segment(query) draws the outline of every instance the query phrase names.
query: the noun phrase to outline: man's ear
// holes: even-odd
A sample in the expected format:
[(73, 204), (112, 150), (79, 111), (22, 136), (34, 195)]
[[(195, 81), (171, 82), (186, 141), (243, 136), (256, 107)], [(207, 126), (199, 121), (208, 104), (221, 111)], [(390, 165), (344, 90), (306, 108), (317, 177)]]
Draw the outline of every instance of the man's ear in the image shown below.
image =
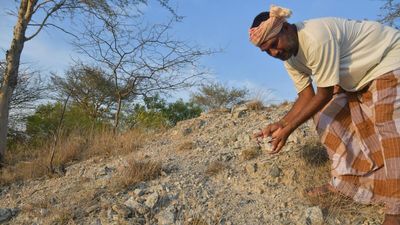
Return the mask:
[(287, 30), (288, 30), (290, 24), (286, 22), (284, 22), (282, 28), (283, 29), (286, 31)]

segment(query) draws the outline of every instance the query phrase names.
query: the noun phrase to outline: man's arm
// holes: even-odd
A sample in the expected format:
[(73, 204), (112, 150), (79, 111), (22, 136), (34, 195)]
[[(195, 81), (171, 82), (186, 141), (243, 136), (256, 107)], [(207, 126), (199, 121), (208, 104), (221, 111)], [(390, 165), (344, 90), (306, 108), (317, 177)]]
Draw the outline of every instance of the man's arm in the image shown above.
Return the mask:
[(333, 95), (333, 86), (329, 87), (317, 87), (317, 91), (316, 95), (311, 84), (298, 94), (299, 96), (292, 108), (289, 112), (284, 118), (284, 123), (283, 127), (275, 130), (272, 134), (272, 149), (273, 149), (271, 153), (275, 153), (279, 152), (286, 142), (288, 137), (296, 128), (309, 119), (324, 107), (331, 99)]
[(300, 112), (304, 107), (304, 105), (308, 104), (315, 95), (315, 93), (311, 83), (305, 88), (305, 89), (298, 94), (298, 97), (290, 110), (280, 121), (280, 122), (283, 126), (287, 125), (287, 121), (292, 121)]

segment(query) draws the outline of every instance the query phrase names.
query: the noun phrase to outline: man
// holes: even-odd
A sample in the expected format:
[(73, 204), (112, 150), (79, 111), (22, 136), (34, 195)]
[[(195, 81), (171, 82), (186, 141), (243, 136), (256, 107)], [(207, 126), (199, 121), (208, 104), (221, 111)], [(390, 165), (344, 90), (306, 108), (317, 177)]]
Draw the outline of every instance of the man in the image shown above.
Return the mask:
[[(269, 125), (255, 136), (261, 137), (272, 136), (272, 153), (278, 153), (284, 145), (289, 135), (301, 124), (313, 117), (322, 142), (326, 148), (332, 162), (332, 178), (329, 184), (315, 189), (315, 191), (335, 191), (346, 195), (361, 203), (385, 203), (385, 219), (383, 224), (400, 224), (400, 54), (400, 35), (399, 31), (375, 22), (346, 20), (338, 18), (327, 18), (315, 19), (294, 24), (286, 22), (292, 11), (276, 6), (271, 6), (270, 12), (263, 12), (256, 17), (249, 32), (251, 42), (269, 55), (282, 60), (297, 89), (298, 97), (291, 109), (280, 121)], [(315, 92), (311, 81), (315, 82), (317, 91)]]

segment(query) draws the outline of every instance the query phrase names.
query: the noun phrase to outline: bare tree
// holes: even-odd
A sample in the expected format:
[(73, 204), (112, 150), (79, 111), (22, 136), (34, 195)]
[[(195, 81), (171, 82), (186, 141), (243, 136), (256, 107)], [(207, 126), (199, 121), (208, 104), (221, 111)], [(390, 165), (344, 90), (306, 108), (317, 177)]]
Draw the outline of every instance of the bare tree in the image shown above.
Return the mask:
[(381, 8), (381, 10), (384, 13), (379, 16), (381, 17), (380, 21), (396, 28), (399, 29), (399, 28), (397, 25), (398, 20), (400, 16), (400, 4), (398, 1), (392, 0), (384, 0), (384, 4)]
[(127, 24), (116, 21), (108, 22), (104, 21), (104, 26), (100, 26), (92, 25), (86, 28), (86, 33), (82, 34), (83, 38), (75, 42), (75, 45), (81, 53), (86, 54), (99, 67), (105, 70), (110, 75), (113, 80), (115, 89), (114, 94), (117, 101), (114, 120), (114, 131), (118, 128), (120, 117), (121, 109), (125, 101), (134, 98), (139, 95), (145, 96), (152, 92), (165, 92), (191, 86), (203, 76), (205, 72), (199, 67), (198, 62), (201, 57), (212, 53), (211, 51), (201, 49), (195, 46), (190, 46), (184, 42), (175, 40), (170, 34), (173, 22), (173, 20), (166, 24), (161, 24), (150, 26), (143, 26), (139, 24)]
[[(18, 84), (14, 91), (10, 101), (10, 123), (9, 127), (16, 127), (21, 124), (23, 120), (31, 109), (33, 109), (36, 105), (35, 103), (42, 98), (46, 92), (47, 88), (44, 81), (40, 78), (40, 72), (29, 68), (24, 68), (20, 70), (18, 78)], [(0, 62), (0, 83), (4, 82), (3, 81), (5, 68), (5, 62)]]
[[(55, 28), (73, 36), (78, 37), (74, 30), (63, 27), (61, 22), (66, 19), (72, 21), (76, 18), (85, 18), (85, 20), (78, 21), (84, 24), (87, 18), (98, 19), (95, 21), (117, 21), (122, 18), (126, 19), (131, 18), (133, 12), (135, 12), (136, 6), (148, 2), (145, 0), (134, 0), (130, 1), (124, 0), (103, 0), (99, 1), (91, 0), (20, 0), (17, 12), (9, 13), (17, 16), (17, 21), (14, 27), (13, 36), (9, 49), (6, 52), (6, 64), (3, 79), (0, 88), (0, 162), (2, 161), (6, 147), (10, 104), (12, 96), (18, 82), (18, 78), (21, 54), (24, 48), (25, 43), (34, 38), (45, 28)], [(168, 1), (162, 0), (157, 0), (163, 5), (168, 6)], [(171, 6), (167, 9), (172, 10)]]

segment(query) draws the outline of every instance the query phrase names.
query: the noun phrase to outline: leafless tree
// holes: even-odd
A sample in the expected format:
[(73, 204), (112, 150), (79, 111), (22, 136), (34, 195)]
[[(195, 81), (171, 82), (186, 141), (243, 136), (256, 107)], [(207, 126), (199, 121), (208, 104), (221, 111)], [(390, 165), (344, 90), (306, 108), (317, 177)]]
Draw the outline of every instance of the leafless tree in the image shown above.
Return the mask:
[[(37, 101), (41, 99), (47, 91), (47, 88), (44, 81), (40, 78), (40, 72), (29, 68), (24, 68), (20, 70), (18, 78), (18, 85), (15, 89), (10, 101), (10, 126), (16, 126), (21, 124), (21, 122), (29, 111), (35, 107)], [(0, 62), (0, 83), (4, 82), (3, 81), (5, 68), (5, 62)]]
[[(132, 13), (138, 12), (136, 5), (146, 3), (148, 0), (134, 0), (130, 1), (124, 0), (22, 0), (14, 2), (19, 3), (16, 12), (9, 12), (17, 17), (13, 33), (13, 37), (9, 48), (6, 52), (6, 64), (3, 79), (0, 85), (0, 162), (3, 161), (4, 151), (5, 153), (8, 128), (10, 103), (14, 91), (17, 86), (19, 75), (19, 70), (21, 54), (24, 48), (25, 43), (33, 39), (45, 28), (54, 28), (78, 38), (76, 30), (70, 28), (64, 27), (62, 21), (67, 19), (73, 23), (85, 23), (88, 17), (98, 22), (107, 21), (117, 21), (121, 19), (128, 19), (132, 17)], [(168, 6), (168, 0), (157, 0), (163, 5)], [(84, 18), (84, 20), (75, 21), (76, 18)], [(173, 10), (170, 6), (167, 10)], [(75, 24), (75, 28), (81, 27)]]
[(113, 80), (115, 89), (114, 94), (117, 102), (116, 106), (114, 122), (114, 131), (118, 128), (121, 109), (125, 101), (140, 95), (144, 96), (152, 92), (162, 92), (179, 89), (191, 86), (202, 78), (205, 73), (200, 67), (198, 62), (201, 57), (213, 53), (209, 50), (204, 50), (195, 46), (191, 46), (184, 42), (176, 40), (171, 36), (172, 21), (166, 24), (161, 24), (149, 26), (145, 26), (138, 24), (133, 25), (122, 23), (118, 21), (104, 22), (102, 26), (91, 25), (85, 28), (85, 32), (80, 40), (75, 42), (75, 45), (81, 53), (86, 54), (99, 67), (105, 70)]
[(392, 0), (382, 0), (384, 1), (384, 5), (381, 7), (381, 11), (384, 12), (379, 16), (381, 17), (380, 21), (396, 28), (399, 29), (397, 23), (400, 16), (400, 4), (398, 1)]

